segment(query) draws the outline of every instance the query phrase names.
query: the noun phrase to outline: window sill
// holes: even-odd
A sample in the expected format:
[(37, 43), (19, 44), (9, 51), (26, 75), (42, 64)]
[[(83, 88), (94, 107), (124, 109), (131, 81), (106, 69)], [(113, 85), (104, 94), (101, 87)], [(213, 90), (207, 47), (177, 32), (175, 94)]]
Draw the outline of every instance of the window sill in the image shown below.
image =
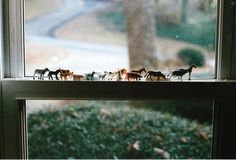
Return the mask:
[(236, 98), (236, 81), (230, 80), (187, 80), (179, 81), (181, 80), (153, 82), (149, 81), (138, 81), (140, 82), (133, 81), (127, 82), (129, 81), (58, 81), (21, 79), (23, 78), (17, 79), (13, 78), (11, 79), (5, 79), (2, 81), (3, 93), (8, 93), (8, 95), (14, 95), (14, 99), (103, 99), (142, 100), (169, 99), (210, 99), (214, 100), (227, 99), (232, 99)]

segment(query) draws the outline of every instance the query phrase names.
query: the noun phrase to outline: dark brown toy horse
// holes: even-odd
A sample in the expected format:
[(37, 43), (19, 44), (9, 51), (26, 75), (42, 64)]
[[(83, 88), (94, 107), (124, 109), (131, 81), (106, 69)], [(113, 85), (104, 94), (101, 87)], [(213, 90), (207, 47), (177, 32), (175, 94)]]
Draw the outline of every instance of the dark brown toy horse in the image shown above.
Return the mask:
[(157, 77), (157, 79), (159, 82), (160, 78), (166, 79), (165, 75), (161, 72), (159, 71), (148, 71), (146, 75), (143, 77), (149, 78), (153, 81), (152, 77)]
[(59, 80), (58, 75), (60, 73), (60, 69), (59, 69), (55, 71), (49, 71), (48, 75), (49, 81), (50, 79), (53, 80), (53, 74), (55, 76), (56, 80)]
[(138, 73), (132, 72), (127, 72), (126, 74), (126, 78), (129, 82), (131, 78), (132, 79), (137, 80), (135, 81), (141, 80), (142, 76)]
[(132, 70), (129, 72), (133, 72), (137, 73), (142, 74), (142, 72), (146, 73), (146, 69), (144, 68), (142, 68), (138, 70)]

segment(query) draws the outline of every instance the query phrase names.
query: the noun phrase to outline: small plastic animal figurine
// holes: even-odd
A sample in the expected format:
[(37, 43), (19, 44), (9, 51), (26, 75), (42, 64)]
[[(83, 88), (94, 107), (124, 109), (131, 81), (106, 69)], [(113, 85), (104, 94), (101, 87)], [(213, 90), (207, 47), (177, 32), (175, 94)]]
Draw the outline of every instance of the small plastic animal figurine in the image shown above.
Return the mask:
[(84, 78), (86, 77), (84, 75), (80, 75), (74, 74), (73, 76), (73, 80), (78, 81), (79, 81)]
[(43, 69), (36, 69), (33, 76), (33, 78), (34, 80), (36, 75), (39, 75), (37, 77), (39, 78), (37, 79), (43, 80), (44, 78), (44, 74), (48, 71), (50, 70), (47, 68)]
[(144, 68), (142, 68), (138, 70), (132, 70), (129, 72), (133, 72), (137, 73), (142, 74), (142, 72), (146, 73), (146, 69)]
[(126, 74), (126, 78), (125, 76), (126, 80), (130, 81), (130, 79), (137, 80), (135, 81), (141, 80), (142, 76), (138, 73), (132, 72), (127, 72)]
[(157, 81), (161, 80), (159, 79), (161, 78), (166, 79), (165, 75), (161, 72), (159, 71), (148, 71), (144, 77), (149, 78), (153, 81), (152, 77), (157, 77)]
[(69, 80), (67, 79), (72, 78), (73, 74), (74, 73), (69, 71), (71, 70), (58, 69), (60, 70), (60, 76), (61, 80), (65, 79), (63, 80)]
[[(108, 72), (108, 71), (106, 71), (104, 72), (106, 75), (105, 75), (104, 79), (106, 78), (106, 79), (108, 79), (108, 80), (112, 80), (112, 75), (113, 75), (113, 72)], [(106, 72), (106, 73), (105, 72)]]
[(60, 69), (59, 69), (55, 71), (49, 71), (48, 75), (49, 81), (50, 79), (53, 80), (53, 74), (55, 76), (56, 80), (59, 80), (58, 75), (60, 73)]
[(61, 80), (64, 80), (62, 79), (67, 80), (72, 79), (73, 75), (73, 72), (64, 72), (66, 73), (61, 73), (60, 76), (61, 76)]
[[(112, 73), (111, 78), (112, 81), (114, 78), (114, 77), (118, 77), (116, 78), (119, 79), (119, 74), (122, 74), (121, 75), (121, 76), (125, 74), (126, 74), (127, 70), (124, 68), (123, 67), (120, 71), (118, 68), (118, 71)], [(119, 73), (119, 72), (120, 72), (121, 73)]]
[(107, 76), (109, 80), (109, 75), (113, 74), (112, 73), (112, 72), (103, 71), (105, 72), (102, 74), (98, 74), (98, 76), (99, 80), (103, 80), (101, 81), (105, 80), (105, 79)]
[[(122, 75), (123, 77), (124, 71), (122, 74), (122, 71), (118, 69), (118, 72), (117, 81), (121, 81), (122, 79)], [(125, 72), (126, 72), (126, 71), (125, 70)]]
[(86, 74), (87, 80), (94, 80), (94, 78), (95, 72), (93, 71), (92, 73)]
[(173, 75), (174, 77), (178, 77), (178, 79), (182, 80), (183, 75), (186, 75), (184, 74), (189, 73), (189, 78), (187, 79), (191, 80), (191, 77), (192, 69), (197, 67), (196, 66), (194, 63), (193, 65), (192, 65), (187, 69), (181, 69), (171, 72), (170, 73), (168, 76), (170, 75), (170, 79)]

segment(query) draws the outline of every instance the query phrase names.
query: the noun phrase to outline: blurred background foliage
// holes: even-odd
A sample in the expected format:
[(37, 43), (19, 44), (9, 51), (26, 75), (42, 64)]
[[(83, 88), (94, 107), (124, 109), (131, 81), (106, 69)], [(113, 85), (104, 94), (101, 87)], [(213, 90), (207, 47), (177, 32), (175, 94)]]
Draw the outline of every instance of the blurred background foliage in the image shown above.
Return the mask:
[(92, 104), (68, 106), (66, 108), (54, 111), (42, 111), (38, 113), (33, 113), (29, 115), (28, 120), (29, 157), (34, 159), (43, 158), (67, 158), (96, 159), (100, 158), (104, 159), (131, 158), (145, 159), (148, 158), (152, 159), (171, 158), (176, 158), (180, 159), (184, 158), (210, 158), (211, 140), (211, 126), (207, 124), (201, 124), (196, 121), (194, 121), (167, 113), (155, 111), (149, 108), (144, 109), (130, 108), (128, 103), (116, 102), (102, 102), (96, 101)]
[[(215, 45), (216, 21), (217, 21), (214, 8), (217, 2), (215, 1), (211, 1), (207, 0), (203, 1), (199, 1), (198, 8), (195, 8), (194, 11), (189, 11), (191, 6), (188, 6), (188, 0), (178, 1), (184, 4), (180, 7), (175, 3), (171, 4), (162, 0), (157, 0), (155, 8), (155, 29), (157, 36), (180, 40), (199, 45), (203, 47), (209, 48), (213, 50), (216, 44)], [(121, 32), (126, 32), (126, 22), (125, 13), (123, 9), (123, 3), (120, 2), (118, 7), (114, 10), (108, 10), (101, 12), (99, 18), (113, 24), (113, 27), (117, 30)]]

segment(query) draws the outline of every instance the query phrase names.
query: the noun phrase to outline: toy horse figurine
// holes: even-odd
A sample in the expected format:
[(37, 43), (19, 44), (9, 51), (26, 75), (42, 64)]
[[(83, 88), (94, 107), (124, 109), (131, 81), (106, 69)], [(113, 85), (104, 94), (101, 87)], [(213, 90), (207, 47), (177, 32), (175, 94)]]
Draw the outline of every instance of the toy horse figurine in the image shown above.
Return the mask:
[(86, 74), (87, 80), (94, 80), (94, 78), (95, 72), (93, 71), (92, 73)]
[(117, 81), (121, 81), (123, 76), (126, 72), (126, 70), (122, 70), (124, 71), (118, 69), (118, 72)]
[(48, 71), (50, 70), (47, 68), (44, 69), (36, 69), (33, 76), (33, 79), (35, 79), (35, 76), (38, 75), (38, 79), (43, 80), (44, 78), (44, 74)]
[(191, 80), (191, 73), (193, 68), (196, 68), (196, 65), (194, 64), (192, 65), (187, 69), (181, 69), (171, 72), (170, 73), (168, 76), (170, 75), (170, 79), (172, 76), (177, 76), (179, 80), (180, 78), (182, 81), (182, 76), (186, 74), (187, 73), (189, 73), (189, 78), (187, 79)]
[(117, 77), (118, 81), (120, 77), (119, 78), (119, 74), (122, 74), (120, 76), (124, 75), (125, 73), (126, 75), (127, 70), (124, 68), (123, 67), (120, 71), (118, 68), (118, 71), (112, 73), (111, 78), (112, 81), (114, 77)]
[(80, 75), (74, 74), (73, 77), (74, 82), (75, 81), (79, 81), (84, 78), (86, 77), (84, 75)]
[(59, 69), (55, 71), (49, 71), (48, 75), (49, 81), (50, 79), (53, 80), (53, 74), (55, 76), (56, 80), (59, 80), (58, 75), (59, 72), (60, 74), (60, 69)]
[(138, 70), (132, 70), (129, 72), (133, 72), (137, 73), (142, 74), (142, 72), (146, 73), (146, 69), (144, 68), (142, 68)]
[(144, 77), (149, 78), (153, 81), (152, 76), (157, 77), (158, 82), (160, 79), (160, 77), (164, 79), (166, 79), (165, 75), (159, 71), (155, 72), (157, 71), (148, 71)]
[(104, 81), (106, 79), (111, 80), (111, 78), (112, 72), (104, 71), (103, 75), (102, 73), (100, 74), (98, 74), (99, 81), (100, 80)]
[(126, 78), (129, 82), (131, 78), (132, 79), (137, 80), (135, 81), (141, 80), (142, 76), (138, 73), (132, 72), (127, 72), (126, 75), (125, 79)]
[(72, 78), (73, 74), (74, 73), (69, 71), (71, 70), (67, 70), (59, 69), (60, 71), (60, 76), (61, 80), (65, 79), (63, 80), (68, 80), (68, 76), (70, 78)]

